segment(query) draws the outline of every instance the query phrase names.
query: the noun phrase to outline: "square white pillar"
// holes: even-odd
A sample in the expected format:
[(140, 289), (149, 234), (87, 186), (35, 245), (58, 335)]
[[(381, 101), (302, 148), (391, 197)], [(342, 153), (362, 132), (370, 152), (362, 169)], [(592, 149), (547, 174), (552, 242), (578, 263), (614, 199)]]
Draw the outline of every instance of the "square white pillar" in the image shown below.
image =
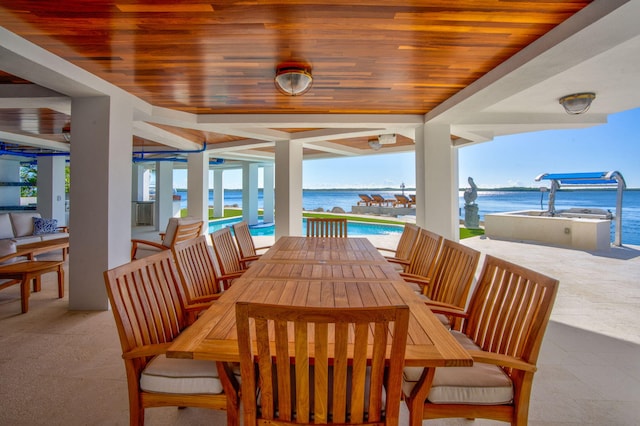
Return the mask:
[(276, 141), (275, 148), (275, 209), (277, 213), (275, 219), (275, 237), (276, 241), (280, 236), (302, 236), (302, 175), (303, 147), (302, 143), (286, 141)]
[(420, 131), (416, 130), (416, 197), (419, 204), (416, 209), (416, 220), (417, 224), (454, 241), (459, 241), (458, 188), (458, 160), (457, 149), (451, 144), (450, 131), (450, 126), (446, 124), (425, 124), (423, 138), (418, 139)]
[(106, 97), (72, 98), (72, 110), (73, 122), (71, 133), (70, 198), (72, 205), (70, 213), (69, 308), (73, 310), (108, 310), (108, 301), (104, 283), (103, 272), (130, 261), (131, 239), (131, 209), (132, 107), (128, 100)]
[(224, 217), (224, 190), (223, 169), (213, 169), (213, 182), (214, 194), (213, 198), (214, 204), (214, 218), (220, 218)]
[(258, 223), (258, 164), (254, 163), (244, 162), (242, 166), (242, 180), (243, 184), (242, 195), (242, 206), (243, 220), (247, 222), (250, 225), (254, 225)]
[(275, 201), (274, 180), (274, 164), (268, 164), (263, 166), (263, 221), (266, 223), (274, 223), (274, 205)]
[(204, 229), (207, 230), (208, 216), (209, 171), (209, 161), (208, 154), (204, 153), (193, 153), (188, 155), (187, 167), (188, 171), (187, 181), (188, 189), (187, 204), (188, 216), (203, 220), (205, 223)]
[(169, 220), (173, 215), (173, 162), (169, 161), (156, 161), (155, 206), (155, 228), (161, 231), (165, 230)]
[(66, 156), (46, 156), (38, 158), (37, 162), (38, 174), (37, 186), (38, 190), (37, 211), (45, 218), (52, 218), (57, 220), (59, 226), (67, 225), (65, 211), (65, 174)]

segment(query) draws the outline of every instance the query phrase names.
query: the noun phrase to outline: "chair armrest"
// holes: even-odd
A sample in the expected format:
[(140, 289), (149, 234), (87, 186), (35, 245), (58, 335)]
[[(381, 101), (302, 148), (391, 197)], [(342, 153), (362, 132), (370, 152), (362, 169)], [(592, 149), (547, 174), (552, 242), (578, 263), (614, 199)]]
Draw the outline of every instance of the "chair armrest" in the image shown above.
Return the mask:
[(431, 300), (426, 300), (425, 303), (430, 309), (435, 310), (448, 309), (455, 310), (460, 312), (464, 312), (464, 309), (457, 306), (442, 302), (435, 301)]
[(522, 360), (522, 359), (513, 357), (508, 355), (500, 354), (478, 350), (468, 350), (469, 355), (472, 356), (474, 362), (477, 362), (491, 364), (507, 368), (511, 368), (527, 372), (533, 372), (537, 371), (537, 367), (534, 365)]
[(131, 239), (132, 243), (137, 246), (137, 245), (142, 244), (147, 245), (161, 249), (165, 250), (169, 250), (169, 248), (159, 243), (151, 241), (143, 240)]
[(264, 246), (262, 247), (256, 247), (255, 250), (257, 251), (262, 250), (266, 250), (272, 247), (270, 246)]
[(5, 262), (14, 258), (28, 255), (31, 252), (28, 250), (22, 250), (18, 247), (16, 253), (13, 253), (0, 257), (0, 266)]
[(396, 249), (393, 249), (381, 247), (376, 247), (377, 250), (383, 251), (387, 252), (396, 253)]
[(259, 259), (260, 257), (260, 255), (254, 255), (256, 256), (252, 256), (244, 257), (240, 258), (240, 262), (244, 264), (246, 269), (247, 266), (248, 268), (248, 264)]
[(399, 264), (405, 266), (407, 266), (411, 263), (407, 260), (394, 257), (389, 257), (385, 256), (385, 259), (389, 262)]
[(67, 226), (60, 226), (56, 228), (58, 232), (61, 232), (68, 233), (69, 227)]
[(421, 289), (421, 293), (426, 295), (428, 293), (428, 289), (430, 285), (430, 280), (429, 278), (413, 274), (403, 273), (405, 272), (400, 272), (400, 275), (405, 282), (414, 283), (419, 285)]
[(122, 354), (122, 359), (133, 359), (143, 357), (153, 356), (162, 354), (166, 353), (170, 346), (171, 346), (172, 342), (168, 342), (166, 343), (150, 345), (146, 345), (139, 347), (127, 352)]
[(437, 313), (447, 315), (453, 316), (457, 318), (461, 318), (464, 319), (468, 318), (468, 314), (459, 308), (455, 307), (446, 306), (446, 304), (440, 304), (443, 306), (434, 306), (429, 304), (433, 301), (426, 301), (425, 303), (433, 313)]

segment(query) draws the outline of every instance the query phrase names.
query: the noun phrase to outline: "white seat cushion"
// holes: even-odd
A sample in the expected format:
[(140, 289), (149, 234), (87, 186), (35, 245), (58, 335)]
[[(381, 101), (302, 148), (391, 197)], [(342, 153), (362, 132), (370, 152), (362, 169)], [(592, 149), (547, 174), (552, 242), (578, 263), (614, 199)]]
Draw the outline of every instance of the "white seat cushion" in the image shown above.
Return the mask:
[[(499, 367), (494, 365), (475, 362), (472, 367), (448, 367), (436, 368), (432, 387), (427, 398), (431, 402), (437, 404), (458, 404), (497, 405), (510, 403), (513, 399), (513, 385), (507, 374)], [(423, 369), (418, 367), (406, 367), (404, 371), (403, 391), (409, 395), (421, 376)], [(470, 350), (479, 350), (480, 348), (464, 334), (452, 330), (453, 335), (464, 348)]]
[(2, 213), (0, 216), (0, 239), (13, 238), (14, 236), (13, 226), (12, 226), (10, 217), (9, 213)]
[(33, 218), (41, 218), (41, 215), (39, 213), (31, 212), (15, 212), (10, 214), (14, 232), (16, 237), (21, 237), (33, 235), (34, 231)]
[(220, 394), (224, 392), (220, 381), (215, 362), (211, 361), (202, 360), (167, 358), (163, 355), (159, 355), (152, 360), (147, 366), (141, 375), (140, 384), (141, 389), (148, 392), (155, 392), (181, 394)]

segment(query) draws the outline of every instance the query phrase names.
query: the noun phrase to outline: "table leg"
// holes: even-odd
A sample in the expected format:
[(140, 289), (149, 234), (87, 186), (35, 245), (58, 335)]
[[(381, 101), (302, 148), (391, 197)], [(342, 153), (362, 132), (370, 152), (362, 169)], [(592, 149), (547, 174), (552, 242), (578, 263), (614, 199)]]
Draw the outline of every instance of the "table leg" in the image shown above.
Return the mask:
[(39, 274), (35, 276), (33, 282), (33, 292), (40, 292), (41, 290), (41, 274)]
[(26, 313), (28, 312), (30, 292), (30, 278), (25, 276), (21, 283), (21, 307), (22, 313)]
[(64, 273), (63, 266), (59, 264), (57, 272), (58, 280), (58, 297), (63, 299), (64, 295)]

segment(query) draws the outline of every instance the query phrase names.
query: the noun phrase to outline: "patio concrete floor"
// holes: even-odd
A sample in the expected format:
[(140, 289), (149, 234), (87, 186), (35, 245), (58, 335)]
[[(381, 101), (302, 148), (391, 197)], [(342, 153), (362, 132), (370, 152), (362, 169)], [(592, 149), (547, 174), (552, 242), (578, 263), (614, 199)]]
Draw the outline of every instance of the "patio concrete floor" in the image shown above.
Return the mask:
[[(559, 279), (560, 289), (544, 341), (534, 383), (529, 420), (531, 425), (635, 425), (640, 416), (640, 247), (613, 248), (610, 252), (593, 253), (525, 243), (500, 241), (476, 236), (462, 242), (481, 251), (516, 262)], [(0, 425), (128, 425), (127, 388), (119, 341), (111, 312), (68, 311), (68, 297), (57, 299), (54, 273), (43, 278), (43, 291), (31, 295), (29, 313), (20, 315), (19, 285), (0, 292)], [(225, 412), (189, 408), (180, 410), (171, 407), (146, 410), (146, 425), (225, 425)], [(425, 421), (424, 425), (485, 425), (502, 423), (480, 420), (451, 419), (447, 420)], [(373, 237), (369, 237), (376, 246), (394, 247), (398, 237)], [(407, 424), (408, 413), (404, 404), (400, 424)], [(269, 237), (258, 237), (258, 245), (273, 240)]]

